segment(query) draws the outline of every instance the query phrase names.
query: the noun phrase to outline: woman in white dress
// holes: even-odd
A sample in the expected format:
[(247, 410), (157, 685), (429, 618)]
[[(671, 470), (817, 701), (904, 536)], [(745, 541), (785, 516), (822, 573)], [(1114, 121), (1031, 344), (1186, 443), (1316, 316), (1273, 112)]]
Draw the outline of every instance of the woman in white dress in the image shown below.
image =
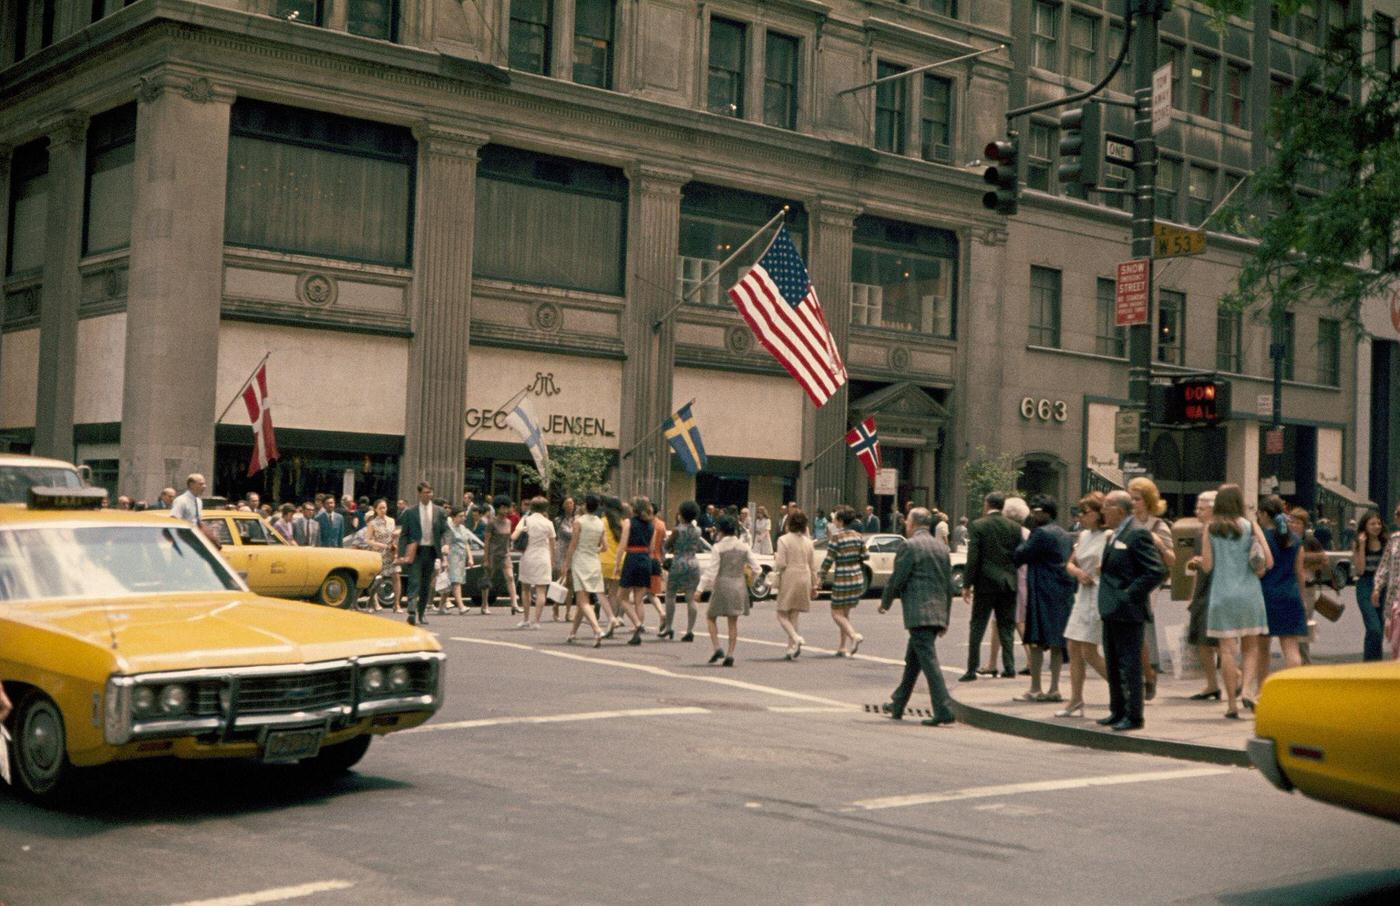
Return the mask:
[(604, 582), (600, 554), (605, 549), (604, 522), (597, 514), (600, 504), (599, 496), (589, 493), (584, 499), (584, 513), (575, 519), (571, 528), (569, 544), (563, 558), (563, 564), (575, 593), (576, 609), (570, 634), (565, 642), (574, 643), (581, 619), (586, 618), (594, 632), (594, 647), (601, 647), (603, 632), (596, 618), (590, 598), (604, 593)]
[[(546, 594), (553, 575), (555, 530), (552, 521), (547, 517), (548, 501), (541, 495), (530, 500), (530, 511), (517, 525), (512, 534), (512, 541), (523, 535), (527, 537), (527, 545), (519, 563), (519, 579), (525, 593), (525, 618), (517, 627), (538, 629), (546, 602)], [(533, 603), (534, 608), (533, 619), (531, 609)]]
[(1068, 646), (1070, 661), (1071, 695), (1068, 704), (1054, 716), (1067, 717), (1083, 713), (1084, 706), (1083, 691), (1087, 666), (1092, 666), (1098, 674), (1106, 679), (1106, 664), (1097, 647), (1103, 635), (1102, 619), (1098, 607), (1098, 581), (1102, 559), (1109, 533), (1104, 526), (1102, 511), (1104, 496), (1101, 492), (1093, 492), (1079, 500), (1080, 522), (1084, 526), (1065, 570), (1079, 583), (1078, 589), (1064, 634)]
[(752, 547), (756, 555), (772, 555), (774, 551), (772, 532), (772, 523), (766, 507), (758, 505), (756, 518), (753, 525), (753, 532)]

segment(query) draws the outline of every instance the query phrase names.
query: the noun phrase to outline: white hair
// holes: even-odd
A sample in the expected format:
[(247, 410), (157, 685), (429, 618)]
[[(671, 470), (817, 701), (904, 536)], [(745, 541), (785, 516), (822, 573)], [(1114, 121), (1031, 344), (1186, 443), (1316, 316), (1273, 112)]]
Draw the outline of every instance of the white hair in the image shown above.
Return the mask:
[(1003, 515), (1020, 525), (1030, 514), (1030, 508), (1027, 502), (1021, 497), (1010, 497), (1005, 500), (1002, 509)]

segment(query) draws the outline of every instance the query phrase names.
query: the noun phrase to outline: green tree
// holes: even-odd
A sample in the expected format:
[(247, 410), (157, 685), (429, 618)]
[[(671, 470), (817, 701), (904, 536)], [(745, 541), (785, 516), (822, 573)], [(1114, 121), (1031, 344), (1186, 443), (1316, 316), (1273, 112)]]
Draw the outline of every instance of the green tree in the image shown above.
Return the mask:
[(589, 492), (606, 493), (611, 489), (605, 479), (612, 457), (612, 451), (572, 441), (549, 445), (549, 460), (545, 476), (530, 465), (520, 467), (524, 480), (543, 485), (548, 478), (548, 493), (552, 502), (557, 504), (567, 496), (578, 496)]
[(1005, 451), (994, 457), (985, 447), (978, 445), (974, 456), (965, 461), (962, 467), (962, 478), (968, 494), (969, 512), (975, 514), (980, 512), (981, 501), (989, 493), (997, 491), (1010, 495), (1014, 494), (1021, 477), (1021, 470), (1015, 467), (1013, 456)]

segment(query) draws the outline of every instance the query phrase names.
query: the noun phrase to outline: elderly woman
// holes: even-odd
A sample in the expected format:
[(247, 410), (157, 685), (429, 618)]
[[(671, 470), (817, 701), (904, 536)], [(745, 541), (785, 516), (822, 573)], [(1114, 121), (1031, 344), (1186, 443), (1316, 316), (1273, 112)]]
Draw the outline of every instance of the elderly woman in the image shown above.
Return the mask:
[[(1060, 702), (1059, 681), (1066, 640), (1064, 634), (1073, 603), (1074, 585), (1066, 569), (1074, 544), (1068, 533), (1055, 522), (1058, 512), (1056, 500), (1047, 495), (1038, 495), (1032, 500), (1031, 521), (1035, 527), (1013, 554), (1014, 563), (1026, 569), (1026, 613), (1023, 636), (1028, 652), (1031, 683), (1029, 690), (1018, 698), (1022, 701)], [(1050, 686), (1048, 691), (1041, 691), (1041, 666), (1045, 651), (1050, 652)]]

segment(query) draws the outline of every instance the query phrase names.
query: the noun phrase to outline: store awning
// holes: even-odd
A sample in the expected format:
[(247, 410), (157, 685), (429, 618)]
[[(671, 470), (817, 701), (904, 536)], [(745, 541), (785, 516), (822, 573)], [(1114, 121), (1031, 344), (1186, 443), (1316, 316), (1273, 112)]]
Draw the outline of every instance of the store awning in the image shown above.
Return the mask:
[(1114, 490), (1123, 490), (1126, 486), (1123, 474), (1120, 469), (1112, 466), (1093, 466), (1088, 469), (1088, 479), (1086, 491), (1098, 491), (1102, 493), (1107, 493)]
[[(1319, 494), (1319, 509), (1325, 509), (1336, 508), (1346, 510), (1350, 509), (1360, 511), (1377, 508), (1375, 502), (1367, 499), (1356, 491), (1340, 483), (1322, 479), (1316, 481)], [(1327, 500), (1328, 496), (1335, 500)]]

